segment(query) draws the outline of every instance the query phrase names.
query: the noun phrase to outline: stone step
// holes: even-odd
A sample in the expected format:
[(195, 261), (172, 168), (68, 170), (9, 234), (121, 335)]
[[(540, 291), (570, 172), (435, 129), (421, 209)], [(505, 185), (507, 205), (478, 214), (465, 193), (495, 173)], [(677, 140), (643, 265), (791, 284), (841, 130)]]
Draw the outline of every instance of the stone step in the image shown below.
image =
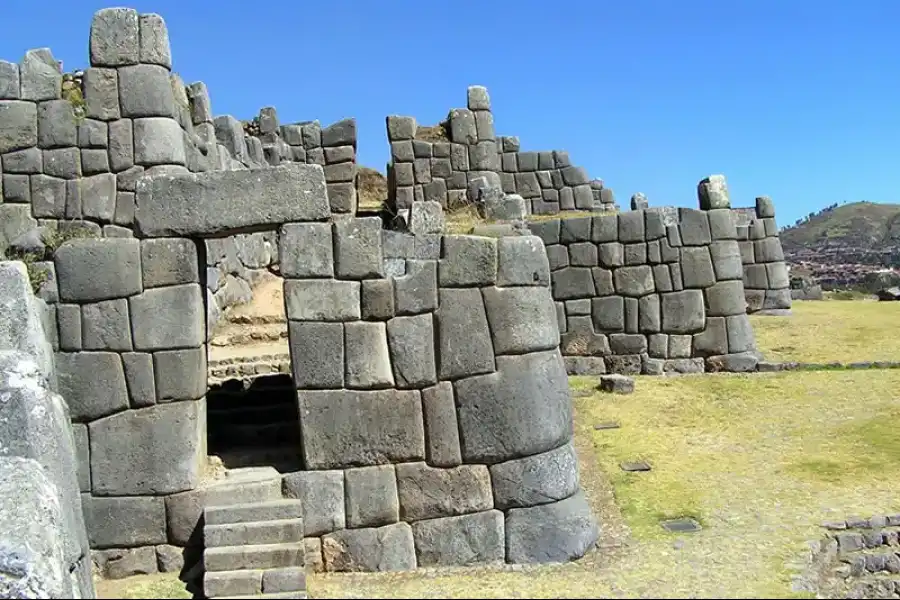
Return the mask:
[(229, 597), (248, 598), (280, 598), (299, 597), (291, 594), (305, 593), (306, 587), (306, 575), (304, 567), (291, 567), (285, 568), (209, 572), (204, 575), (204, 595), (208, 598), (225, 598)]
[(212, 525), (207, 524), (204, 528), (204, 540), (206, 548), (226, 546), (277, 544), (303, 541), (303, 522), (301, 518), (294, 519), (256, 520), (254, 522), (228, 523)]
[(223, 546), (204, 549), (204, 567), (206, 572), (246, 570), (244, 569), (267, 569), (289, 567), (300, 567), (304, 566), (305, 551), (303, 542), (293, 542), (289, 543), (253, 545), (249, 546)]
[(293, 466), (290, 470), (299, 470), (302, 466), (301, 448), (299, 443), (293, 443), (285, 445), (259, 447), (247, 446), (224, 450), (210, 448), (210, 452), (218, 456), (228, 468), (244, 468), (258, 465), (283, 466), (277, 470), (283, 472), (283, 468)]
[(270, 466), (264, 467), (252, 467), (236, 468), (228, 470), (224, 477), (210, 482), (202, 487), (202, 491), (205, 498), (205, 510), (213, 507), (262, 502), (277, 500), (281, 498), (281, 474), (275, 469)]
[(299, 500), (289, 499), (281, 499), (272, 501), (237, 504), (226, 506), (211, 506), (206, 509), (205, 525), (215, 525), (245, 523), (257, 521), (290, 520), (302, 518), (302, 505)]

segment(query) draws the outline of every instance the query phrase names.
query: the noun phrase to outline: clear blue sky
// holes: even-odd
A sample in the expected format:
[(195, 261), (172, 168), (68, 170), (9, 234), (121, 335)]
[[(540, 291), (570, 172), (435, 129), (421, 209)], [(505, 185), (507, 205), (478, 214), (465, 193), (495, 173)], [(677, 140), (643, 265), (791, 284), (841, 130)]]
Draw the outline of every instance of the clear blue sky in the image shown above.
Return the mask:
[[(652, 205), (695, 206), (696, 182), (712, 172), (727, 175), (734, 206), (751, 204), (755, 195), (772, 195), (782, 226), (829, 203), (851, 201), (900, 202), (900, 1), (884, 0), (814, 2), (810, 0), (651, 0), (562, 2), (446, 0), (322, 1), (142, 0), (129, 4), (140, 11), (160, 13), (167, 21), (176, 69), (188, 83), (202, 79), (209, 86), (214, 112), (249, 119), (263, 106), (276, 106), (281, 122), (316, 119), (326, 124), (351, 115), (358, 119), (360, 163), (382, 169), (389, 156), (383, 118), (389, 114), (414, 115), (420, 123), (434, 124), (451, 108), (465, 106), (467, 84), (483, 84), (490, 90), (498, 134), (519, 136), (525, 150), (564, 149), (594, 177), (602, 178), (625, 207), (634, 191), (646, 193)], [(90, 0), (4, 0), (0, 58), (18, 61), (27, 48), (49, 46), (68, 69), (87, 66), (89, 25), (94, 11), (112, 4)]]

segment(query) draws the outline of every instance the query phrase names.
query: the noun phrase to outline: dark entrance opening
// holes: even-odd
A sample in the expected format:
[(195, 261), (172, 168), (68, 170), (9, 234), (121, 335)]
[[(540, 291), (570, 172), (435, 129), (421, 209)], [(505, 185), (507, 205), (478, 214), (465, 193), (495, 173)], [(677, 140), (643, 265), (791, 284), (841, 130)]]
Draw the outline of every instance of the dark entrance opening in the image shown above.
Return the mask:
[(219, 458), (227, 469), (258, 466), (271, 466), (282, 472), (302, 470), (301, 441), (296, 391), (291, 376), (287, 374), (259, 376), (249, 381), (234, 379), (210, 387), (207, 394), (207, 432), (208, 454)]

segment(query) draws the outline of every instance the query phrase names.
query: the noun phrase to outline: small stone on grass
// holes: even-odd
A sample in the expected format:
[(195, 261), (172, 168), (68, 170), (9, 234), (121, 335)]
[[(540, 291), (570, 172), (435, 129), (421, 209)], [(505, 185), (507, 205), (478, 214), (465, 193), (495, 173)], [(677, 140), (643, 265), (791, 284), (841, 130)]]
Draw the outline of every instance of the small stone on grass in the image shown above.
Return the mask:
[(605, 392), (623, 394), (629, 394), (634, 392), (634, 379), (630, 377), (619, 374), (609, 374), (600, 376), (600, 381), (598, 389)]
[(627, 472), (641, 472), (650, 471), (651, 469), (650, 465), (644, 461), (627, 461), (620, 463), (621, 469)]
[(701, 527), (699, 523), (693, 519), (689, 518), (680, 518), (676, 519), (666, 520), (661, 522), (661, 526), (669, 532), (678, 533), (688, 533), (700, 531)]
[(594, 425), (594, 429), (600, 431), (598, 430), (603, 430), (616, 429), (620, 428), (620, 424), (616, 422), (605, 422), (603, 423), (599, 423)]

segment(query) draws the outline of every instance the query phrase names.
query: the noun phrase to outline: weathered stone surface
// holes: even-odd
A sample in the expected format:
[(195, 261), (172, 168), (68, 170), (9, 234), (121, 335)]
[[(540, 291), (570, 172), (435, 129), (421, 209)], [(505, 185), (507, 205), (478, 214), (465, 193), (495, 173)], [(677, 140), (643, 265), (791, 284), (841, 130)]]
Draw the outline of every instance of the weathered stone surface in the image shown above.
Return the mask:
[(26, 354), (34, 360), (40, 368), (42, 373), (52, 381), (54, 366), (52, 351), (46, 340), (42, 317), (42, 309), (38, 302), (33, 299), (29, 277), (25, 264), (21, 262), (0, 262), (0, 314), (5, 315), (0, 321), (0, 349), (17, 350)]
[(497, 240), (492, 238), (460, 235), (448, 235), (443, 238), (442, 256), (438, 267), (439, 283), (442, 287), (484, 285), (492, 285), (497, 279)]
[(601, 375), (598, 389), (604, 392), (622, 394), (630, 394), (634, 392), (634, 378), (618, 373)]
[(419, 567), (434, 566), (468, 565), (503, 562), (505, 557), (504, 528), (503, 513), (496, 509), (467, 515), (441, 518), (415, 522), (412, 527)]
[(404, 388), (420, 388), (435, 384), (437, 380), (434, 346), (433, 317), (429, 313), (415, 316), (395, 317), (387, 322), (387, 335), (390, 352), (390, 362), (392, 366), (397, 387)]
[(67, 302), (90, 302), (124, 297), (139, 293), (142, 289), (140, 262), (140, 246), (137, 239), (118, 238), (114, 239), (73, 239), (60, 246), (54, 257), (61, 301)]
[(344, 472), (347, 526), (351, 528), (368, 527), (377, 527), (397, 522), (400, 517), (400, 506), (398, 498), (398, 485), (393, 464), (348, 469)]
[(132, 340), (128, 309), (128, 302), (124, 299), (117, 299), (82, 305), (81, 312), (82, 346), (84, 350), (108, 350), (125, 352), (132, 350)]
[(290, 321), (288, 327), (288, 331), (294, 382), (299, 389), (315, 389), (342, 388), (344, 384), (344, 331), (342, 323), (316, 322), (302, 322)]
[(499, 288), (490, 287), (482, 290), (490, 329), (496, 354), (520, 354), (537, 351), (555, 349), (559, 344), (559, 334), (554, 302), (549, 287), (534, 288), (524, 287)]
[(332, 239), (332, 226), (328, 223), (290, 223), (282, 226), (280, 233), (279, 246), (279, 261), (282, 275), (287, 278), (302, 278), (325, 277), (329, 278), (334, 276), (334, 259)]
[(140, 38), (139, 19), (138, 13), (135, 9), (121, 8), (108, 8), (97, 11), (94, 15), (91, 26), (89, 43), (91, 66), (108, 66), (113, 67), (137, 64), (140, 58), (139, 43)]
[(97, 565), (101, 575), (105, 578), (112, 580), (123, 579), (131, 576), (153, 574), (158, 572), (157, 558), (154, 546), (146, 546), (137, 548), (124, 548), (93, 551), (91, 555), (92, 561)]
[(305, 464), (310, 469), (338, 468), (424, 460), (425, 448), (421, 401), (417, 391), (386, 390), (366, 391), (335, 390), (331, 391), (302, 391), (298, 392)]
[[(124, 170), (133, 164), (133, 140), (130, 136), (132, 129), (132, 122), (128, 120), (114, 121), (120, 118), (120, 112), (117, 69), (105, 68), (87, 68), (84, 73), (82, 81), (85, 104), (85, 117), (106, 121), (113, 121), (109, 126), (110, 163), (116, 171)], [(129, 162), (125, 167), (126, 154)], [(128, 138), (124, 135), (127, 130)]]
[(698, 185), (698, 199), (701, 210), (726, 209), (731, 207), (727, 185), (724, 175), (712, 175), (700, 181)]
[(346, 529), (324, 536), (322, 540), (322, 553), (327, 571), (396, 571), (413, 570), (417, 566), (415, 549), (411, 527), (406, 523), (398, 523), (378, 528)]
[(550, 284), (550, 268), (547, 253), (540, 238), (536, 236), (502, 237), (498, 242), (498, 263), (497, 286), (545, 286)]
[(493, 344), (480, 290), (473, 288), (463, 289), (440, 289), (440, 308), (436, 314), (438, 345), (438, 367), (440, 379), (455, 379), (472, 375), (492, 372), (495, 368)]
[(39, 48), (26, 51), (25, 57), (20, 65), (20, 88), (22, 100), (29, 100), (38, 102), (59, 99), (61, 94), (62, 76), (59, 64), (52, 54), (49, 48)]
[(459, 465), (462, 461), (453, 386), (449, 381), (439, 382), (436, 386), (422, 390), (423, 413), (425, 422), (427, 463), (432, 466), (439, 467), (453, 467)]
[(491, 483), (493, 487), (496, 508), (503, 509), (531, 506), (566, 499), (578, 490), (579, 482), (577, 458), (573, 445), (569, 443), (556, 449), (543, 453), (490, 466)]
[(38, 145), (38, 128), (37, 105), (31, 102), (12, 100), (2, 100), (0, 104), (0, 155)]
[(201, 347), (189, 349), (156, 352), (153, 356), (157, 402), (161, 403), (182, 400), (194, 400), (202, 397), (206, 393), (207, 369), (207, 354), (206, 349)]
[(599, 536), (599, 528), (583, 493), (580, 492), (564, 500), (529, 508), (517, 508), (509, 510), (506, 517), (505, 528), (507, 551), (507, 561), (514, 563), (539, 563), (562, 562), (578, 558), (587, 553), (595, 544)]
[(167, 404), (123, 412), (91, 422), (89, 426), (91, 457), (92, 489), (96, 495), (154, 495), (174, 493), (195, 488), (199, 483), (205, 455), (205, 400)]
[(364, 320), (384, 320), (391, 319), (395, 314), (394, 289), (394, 279), (374, 279), (361, 282), (361, 315)]
[(365, 389), (386, 388), (394, 386), (394, 381), (387, 339), (386, 324), (379, 322), (348, 322), (344, 326), (346, 368), (345, 384), (348, 388)]
[(663, 332), (681, 334), (695, 333), (703, 329), (705, 325), (705, 310), (702, 290), (685, 290), (681, 291), (661, 294), (661, 311)]
[(192, 240), (181, 238), (163, 238), (145, 240), (141, 242), (141, 265), (144, 287), (149, 288), (190, 283), (195, 283), (199, 281), (199, 266), (196, 247)]
[[(289, 163), (273, 168), (224, 171), (156, 177), (142, 180), (137, 187), (135, 220), (140, 232), (145, 237), (190, 236), (209, 235), (229, 230), (265, 225), (277, 225), (294, 221), (320, 221), (328, 218), (330, 213), (323, 171), (319, 166)], [(258, 204), (236, 200), (257, 197), (266, 198), (266, 203)]]
[(284, 287), (287, 315), (290, 320), (313, 321), (352, 321), (360, 318), (360, 284), (356, 282), (325, 280), (286, 280)]
[(463, 465), (451, 468), (435, 468), (422, 463), (405, 463), (397, 466), (397, 482), (402, 520), (412, 521), (457, 515), (493, 509), (490, 475), (485, 465)]
[(171, 51), (166, 24), (160, 15), (150, 13), (139, 15), (139, 26), (140, 35), (139, 44), (139, 62), (160, 65), (168, 69), (172, 67)]
[(138, 408), (152, 405), (156, 403), (156, 387), (153, 366), (153, 358), (151, 354), (130, 352), (121, 354), (130, 402), (132, 408)]
[(460, 428), (462, 453), (465, 461), (490, 464), (539, 453), (558, 447), (572, 438), (572, 409), (565, 368), (558, 350), (520, 355), (497, 357), (497, 372), (459, 380), (454, 383)]
[(56, 358), (57, 374), (60, 394), (65, 398), (70, 408), (72, 419), (78, 421), (91, 421), (128, 408), (128, 399), (123, 368), (119, 355), (113, 352), (78, 352), (76, 353), (57, 353)]
[(161, 544), (166, 542), (165, 504), (163, 498), (150, 496), (138, 497), (94, 497), (84, 494), (81, 502), (91, 547), (97, 549), (138, 546)]
[(346, 525), (345, 508), (344, 471), (301, 471), (284, 475), (283, 491), (285, 498), (295, 498), (301, 501), (303, 508), (304, 536), (318, 536), (338, 530), (344, 529)]
[(129, 306), (132, 323), (134, 347), (138, 350), (161, 350), (198, 347), (202, 345), (206, 337), (205, 309), (203, 301), (203, 293), (197, 283), (149, 289), (138, 295), (129, 298)]
[(378, 278), (382, 276), (383, 262), (381, 239), (381, 219), (376, 217), (364, 217), (334, 223), (334, 247), (335, 271), (338, 278), (345, 279), (357, 279)]
[(436, 260), (407, 260), (406, 265), (406, 275), (394, 279), (395, 303), (397, 315), (411, 315), (434, 311), (438, 306), (437, 265)]
[[(140, 64), (132, 66), (128, 66), (118, 69), (118, 82), (121, 112), (123, 118), (165, 117), (174, 118), (176, 114), (175, 102), (168, 68), (153, 64)], [(136, 128), (140, 121), (135, 121)]]
[(67, 570), (71, 565), (66, 554), (66, 527), (57, 489), (39, 462), (26, 458), (3, 456), (0, 460), (0, 497), (3, 501), (4, 510), (0, 510), (0, 528), (2, 532), (0, 558), (4, 573), (0, 580), (0, 593), (9, 598), (57, 598), (80, 597), (81, 591), (74, 587), (75, 580)]

